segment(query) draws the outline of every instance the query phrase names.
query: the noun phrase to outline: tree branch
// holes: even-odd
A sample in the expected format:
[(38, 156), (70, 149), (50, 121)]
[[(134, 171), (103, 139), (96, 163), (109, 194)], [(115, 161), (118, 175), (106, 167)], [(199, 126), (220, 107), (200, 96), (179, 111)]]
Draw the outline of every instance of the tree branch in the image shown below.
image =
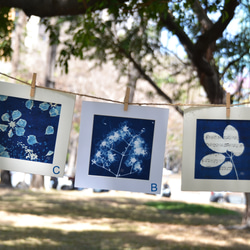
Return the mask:
[(210, 29), (213, 24), (211, 20), (208, 17), (206, 13), (202, 7), (199, 1), (198, 0), (194, 0), (193, 7), (194, 12), (197, 14), (198, 19), (202, 26), (204, 30), (206, 30)]
[(230, 67), (241, 60), (244, 56), (248, 54), (248, 52), (246, 52), (240, 55), (239, 56), (239, 57), (232, 61), (228, 63), (228, 64), (224, 69), (222, 73), (221, 72), (220, 77), (223, 77), (224, 75)]
[[(169, 103), (173, 104), (173, 102), (171, 98), (163, 91), (157, 85), (151, 78), (151, 77), (146, 74), (145, 72), (140, 66), (132, 57), (131, 55), (126, 52), (123, 48), (119, 48), (120, 52), (124, 54), (126, 58), (127, 58), (132, 62), (134, 66), (139, 72), (143, 77), (146, 80), (152, 85), (159, 95), (165, 98)], [(177, 106), (175, 106), (175, 108), (183, 117), (183, 110)]]
[(177, 36), (180, 42), (184, 47), (189, 57), (192, 58), (192, 54), (194, 53), (194, 45), (188, 36), (180, 26), (178, 25), (173, 16), (169, 11), (165, 16), (161, 16), (160, 21), (160, 25), (163, 27), (165, 27), (170, 31)]
[[(211, 75), (215, 72), (209, 67), (209, 62), (205, 59), (204, 55), (211, 44), (215, 42), (219, 37), (221, 37), (223, 32), (227, 26), (234, 16), (235, 9), (239, 4), (237, 0), (230, 0), (226, 2), (222, 14), (218, 21), (214, 24), (209, 20), (206, 14), (202, 9), (198, 1), (194, 1), (194, 8), (197, 14), (200, 21), (204, 20), (207, 23), (205, 24), (210, 26), (210, 29), (206, 30), (203, 35), (199, 37), (196, 44), (194, 45), (188, 36), (184, 31), (177, 23), (171, 13), (167, 13), (167, 15), (161, 17), (161, 24), (166, 27), (177, 36), (181, 43), (184, 47), (187, 52), (189, 57), (193, 62), (196, 67), (200, 70), (204, 72), (208, 75)], [(228, 16), (226, 19), (224, 15)]]
[(221, 16), (216, 23), (212, 25), (212, 27), (208, 30), (204, 32), (204, 34), (199, 37), (196, 44), (195, 45), (195, 50), (198, 55), (202, 56), (207, 50), (209, 46), (219, 38), (221, 37), (223, 32), (234, 16), (234, 12), (236, 8), (239, 4), (237, 0), (232, 0), (228, 1), (224, 1), (226, 2)]
[[(199, 71), (204, 72), (207, 76), (211, 76), (215, 73), (212, 67), (210, 67), (210, 63), (207, 59), (205, 55), (209, 48), (211, 46), (215, 45), (216, 40), (221, 37), (223, 32), (226, 28), (229, 23), (233, 18), (234, 16), (234, 12), (239, 3), (238, 2), (237, 0), (228, 0), (230, 1), (226, 1), (224, 8), (222, 12), (221, 16), (216, 23), (212, 25), (212, 27), (199, 37), (194, 47), (193, 61)], [(226, 19), (225, 17), (224, 15), (226, 15)]]

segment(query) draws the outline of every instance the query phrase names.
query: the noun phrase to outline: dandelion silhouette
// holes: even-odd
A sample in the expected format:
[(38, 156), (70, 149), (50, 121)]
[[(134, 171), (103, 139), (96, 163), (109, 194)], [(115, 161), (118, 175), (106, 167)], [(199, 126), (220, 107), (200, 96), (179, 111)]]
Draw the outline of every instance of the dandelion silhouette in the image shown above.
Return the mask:
[(236, 179), (239, 179), (237, 169), (235, 164), (233, 158), (242, 155), (245, 149), (244, 144), (239, 142), (239, 138), (238, 131), (233, 126), (229, 125), (224, 129), (223, 138), (218, 134), (214, 132), (208, 132), (204, 133), (204, 142), (209, 148), (216, 153), (209, 154), (203, 157), (200, 162), (201, 166), (208, 168), (211, 168), (219, 166), (219, 173), (221, 176), (225, 176), (232, 172), (233, 168), (236, 175)]
[(94, 175), (98, 175), (121, 178), (149, 179), (150, 166), (154, 125), (154, 121), (150, 120), (135, 119), (129, 118), (111, 117), (95, 115), (94, 118), (91, 153), (89, 174)]

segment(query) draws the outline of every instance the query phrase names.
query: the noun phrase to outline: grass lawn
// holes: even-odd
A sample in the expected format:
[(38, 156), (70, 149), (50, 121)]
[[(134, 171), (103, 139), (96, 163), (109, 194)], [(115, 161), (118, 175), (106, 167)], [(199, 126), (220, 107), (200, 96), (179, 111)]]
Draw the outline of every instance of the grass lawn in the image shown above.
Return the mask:
[(250, 230), (229, 230), (226, 226), (240, 224), (242, 216), (239, 212), (216, 206), (193, 204), (172, 201), (167, 198), (160, 198), (155, 196), (123, 192), (93, 193), (87, 190), (79, 191), (27, 191), (8, 189), (0, 189), (0, 249), (67, 249), (106, 250), (134, 249), (147, 250), (170, 249), (250, 249)]

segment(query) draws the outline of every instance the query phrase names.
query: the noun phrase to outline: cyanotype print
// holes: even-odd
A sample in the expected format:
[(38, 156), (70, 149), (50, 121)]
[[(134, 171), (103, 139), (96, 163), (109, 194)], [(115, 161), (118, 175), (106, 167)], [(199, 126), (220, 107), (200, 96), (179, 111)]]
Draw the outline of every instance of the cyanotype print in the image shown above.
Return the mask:
[(250, 180), (250, 129), (249, 131), (250, 124), (250, 120), (217, 120), (197, 119), (196, 145), (195, 166), (195, 179), (217, 179), (240, 180)]
[(98, 115), (94, 115), (91, 149), (89, 168), (89, 175), (107, 176), (109, 177), (138, 179), (149, 180), (151, 164), (151, 159), (153, 140), (155, 121), (153, 120), (140, 119), (119, 117)]
[(53, 161), (55, 147), (60, 114), (61, 108), (61, 104), (50, 103), (14, 97), (2, 95), (0, 95), (0, 157), (5, 157), (23, 160), (34, 161), (45, 163), (52, 163)]

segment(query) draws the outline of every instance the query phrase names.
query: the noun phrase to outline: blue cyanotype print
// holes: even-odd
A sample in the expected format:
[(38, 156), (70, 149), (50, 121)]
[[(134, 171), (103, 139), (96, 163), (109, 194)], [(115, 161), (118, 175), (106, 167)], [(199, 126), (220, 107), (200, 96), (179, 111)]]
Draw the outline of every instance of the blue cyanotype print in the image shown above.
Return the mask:
[(218, 179), (241, 180), (250, 180), (250, 120), (219, 120), (197, 119), (196, 141), (195, 160), (195, 179)]
[(89, 166), (89, 175), (108, 176), (118, 178), (125, 178), (149, 180), (151, 161), (151, 157), (153, 144), (153, 140), (155, 121), (153, 120), (118, 117), (98, 115), (94, 115), (90, 161)]
[(52, 163), (53, 161), (56, 140), (61, 108), (61, 104), (50, 103), (8, 96), (0, 95), (0, 157), (5, 157), (17, 159), (41, 162), (46, 163)]

